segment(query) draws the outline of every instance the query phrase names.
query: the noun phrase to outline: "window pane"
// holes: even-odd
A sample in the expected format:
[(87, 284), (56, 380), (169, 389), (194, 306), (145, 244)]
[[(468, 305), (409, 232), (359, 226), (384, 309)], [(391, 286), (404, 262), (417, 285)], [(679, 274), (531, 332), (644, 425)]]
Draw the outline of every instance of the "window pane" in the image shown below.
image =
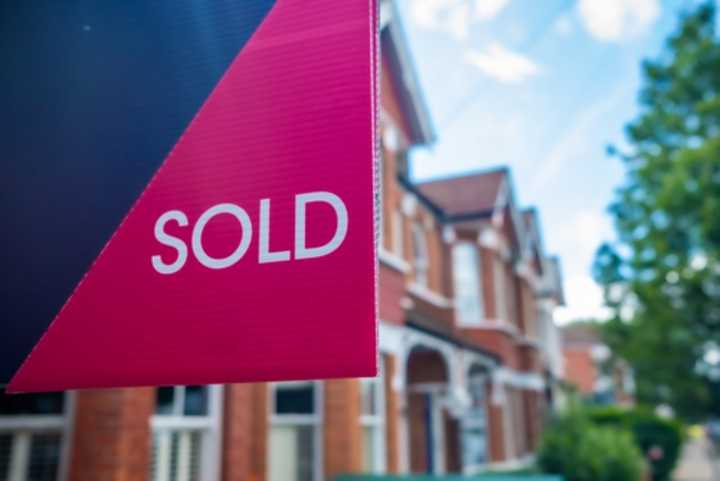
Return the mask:
[(375, 427), (367, 426), (363, 428), (363, 470), (367, 473), (374, 473), (377, 469), (377, 464), (375, 458)]
[(202, 434), (198, 432), (193, 432), (191, 436), (190, 463), (189, 461), (190, 474), (189, 481), (200, 481), (201, 456), (201, 452)]
[(187, 386), (185, 393), (185, 399), (184, 414), (189, 416), (208, 415), (208, 388), (205, 386)]
[(157, 389), (156, 394), (156, 414), (165, 415), (169, 415), (173, 414), (173, 408), (175, 396), (175, 387), (162, 387)]
[(363, 415), (377, 415), (377, 392), (378, 384), (376, 379), (361, 379), (361, 407)]
[(313, 481), (315, 464), (314, 427), (310, 426), (273, 426), (270, 433), (269, 470), (269, 481)]
[(194, 481), (199, 481), (200, 477), (200, 458), (202, 434), (200, 432), (196, 432), (185, 430), (178, 430), (172, 433), (171, 444), (171, 451), (168, 460), (170, 464), (169, 470), (163, 469), (165, 472), (169, 471), (170, 475), (169, 477), (170, 481), (179, 481), (183, 480)]
[(508, 300), (505, 293), (506, 285), (504, 265), (500, 259), (496, 259), (494, 263), (494, 277), (493, 281), (495, 289), (496, 313), (496, 318), (502, 321), (509, 322), (508, 313)]
[(479, 264), (476, 246), (469, 244), (464, 243), (456, 245), (453, 249), (453, 269), (455, 296), (458, 314), (461, 321), (467, 323), (476, 323), (481, 321), (483, 316), (481, 301), (481, 292), (479, 270)]
[(481, 428), (467, 428), (463, 430), (463, 461), (466, 466), (477, 466), (482, 465), (488, 462), (487, 455), (487, 440), (486, 431)]
[(8, 479), (11, 454), (13, 438), (12, 435), (6, 434), (0, 436), (0, 481), (5, 481)]
[(30, 456), (30, 462), (28, 470), (28, 481), (55, 481), (57, 478), (60, 455), (61, 443), (61, 436), (58, 434), (39, 434), (32, 437)]
[(60, 415), (64, 412), (64, 393), (35, 394), (26, 394), (9, 396), (4, 393), (4, 391), (0, 391), (0, 416), (5, 415), (51, 415), (55, 414)]
[(278, 384), (275, 388), (275, 413), (279, 415), (286, 414), (315, 414), (314, 385), (310, 384), (304, 385), (286, 385)]
[(298, 467), (298, 481), (313, 481), (314, 465), (314, 453), (315, 449), (314, 442), (314, 427), (308, 426), (298, 427), (299, 460)]
[(179, 437), (178, 433), (173, 433), (171, 437), (171, 448), (169, 461), (170, 463), (170, 480), (175, 481), (178, 479), (178, 466), (179, 458), (178, 453), (179, 449)]
[(428, 282), (428, 276), (427, 278), (429, 262), (428, 257), (427, 242), (424, 229), (418, 224), (413, 225), (413, 242), (416, 279), (417, 283), (423, 286), (427, 286)]
[(157, 481), (159, 478), (158, 474), (159, 468), (160, 455), (159, 451), (160, 447), (160, 443), (159, 436), (155, 433), (152, 437), (151, 455), (150, 472), (150, 481)]

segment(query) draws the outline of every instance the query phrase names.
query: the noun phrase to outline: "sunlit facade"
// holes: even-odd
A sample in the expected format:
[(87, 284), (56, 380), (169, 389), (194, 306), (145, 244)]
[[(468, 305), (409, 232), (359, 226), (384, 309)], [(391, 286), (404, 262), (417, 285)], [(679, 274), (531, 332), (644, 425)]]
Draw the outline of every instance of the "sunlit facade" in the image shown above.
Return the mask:
[(504, 169), (417, 185), (410, 178), (408, 161), (411, 148), (432, 143), (434, 136), (395, 9), (390, 2), (382, 2), (381, 128), (382, 230), (379, 253), (379, 362), (381, 374), (378, 378), (217, 386), (192, 386), (94, 391), (3, 399), (0, 405), (0, 480), (17, 481), (142, 481), (329, 481), (341, 473), (470, 473), (489, 468), (518, 468), (530, 462), (553, 401), (553, 389), (562, 372), (562, 358), (552, 311), (562, 302), (558, 264), (544, 253), (537, 212), (516, 206), (510, 173)]

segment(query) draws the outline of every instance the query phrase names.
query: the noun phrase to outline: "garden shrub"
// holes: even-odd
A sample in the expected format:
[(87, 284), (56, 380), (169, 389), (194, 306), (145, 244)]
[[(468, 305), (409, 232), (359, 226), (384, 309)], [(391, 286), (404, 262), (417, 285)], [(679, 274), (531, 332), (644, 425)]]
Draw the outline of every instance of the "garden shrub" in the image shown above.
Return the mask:
[(650, 411), (642, 409), (623, 409), (615, 407), (589, 408), (588, 414), (592, 422), (598, 425), (620, 427), (626, 429), (633, 434), (634, 440), (644, 454), (650, 466), (653, 481), (669, 481), (681, 453), (683, 441), (683, 429), (680, 423), (659, 417)]
[(641, 481), (644, 465), (642, 455), (629, 433), (614, 427), (597, 426), (579, 412), (572, 412), (557, 419), (544, 433), (538, 453), (538, 465), (542, 471), (551, 474), (562, 475), (566, 481)]

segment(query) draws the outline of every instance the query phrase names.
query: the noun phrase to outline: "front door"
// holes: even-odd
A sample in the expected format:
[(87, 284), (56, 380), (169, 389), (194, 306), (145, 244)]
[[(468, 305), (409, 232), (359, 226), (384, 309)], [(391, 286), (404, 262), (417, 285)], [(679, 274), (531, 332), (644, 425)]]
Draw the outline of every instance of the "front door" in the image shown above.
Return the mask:
[(446, 470), (445, 455), (445, 422), (441, 400), (440, 390), (424, 389), (420, 391), (412, 392), (409, 397), (409, 422), (411, 471), (415, 473), (444, 474)]

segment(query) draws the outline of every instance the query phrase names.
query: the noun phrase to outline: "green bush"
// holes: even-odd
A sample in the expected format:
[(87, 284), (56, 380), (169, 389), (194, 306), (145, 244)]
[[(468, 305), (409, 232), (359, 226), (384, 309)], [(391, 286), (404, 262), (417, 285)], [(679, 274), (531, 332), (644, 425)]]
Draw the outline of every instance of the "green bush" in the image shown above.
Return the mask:
[(641, 409), (632, 409), (626, 410), (616, 407), (590, 408), (588, 414), (592, 422), (601, 426), (612, 426), (626, 429), (633, 434), (634, 440), (644, 454), (650, 465), (653, 481), (669, 481), (681, 453), (683, 441), (683, 428), (680, 423), (658, 417), (650, 411)]
[(578, 411), (563, 416), (550, 425), (544, 434), (538, 453), (538, 466), (544, 473), (561, 475), (568, 481), (641, 481), (644, 465), (642, 457), (630, 434), (614, 427), (601, 427), (594, 424)]

